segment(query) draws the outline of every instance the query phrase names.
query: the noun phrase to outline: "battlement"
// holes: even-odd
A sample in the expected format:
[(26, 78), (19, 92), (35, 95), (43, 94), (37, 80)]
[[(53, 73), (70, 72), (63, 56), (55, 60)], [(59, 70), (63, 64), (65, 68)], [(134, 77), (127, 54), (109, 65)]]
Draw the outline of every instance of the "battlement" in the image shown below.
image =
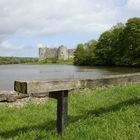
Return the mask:
[(61, 60), (68, 60), (73, 58), (74, 56), (74, 51), (76, 50), (72, 49), (67, 49), (67, 47), (62, 45), (57, 48), (46, 48), (48, 47), (39, 48), (39, 60), (48, 59), (52, 59), (53, 58)]

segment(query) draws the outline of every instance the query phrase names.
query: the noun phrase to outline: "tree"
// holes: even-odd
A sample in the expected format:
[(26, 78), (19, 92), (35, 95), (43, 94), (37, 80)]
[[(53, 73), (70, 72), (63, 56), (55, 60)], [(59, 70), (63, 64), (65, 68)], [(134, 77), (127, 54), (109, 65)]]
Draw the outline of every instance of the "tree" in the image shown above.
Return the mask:
[(75, 56), (74, 60), (75, 64), (80, 65), (104, 65), (131, 66), (140, 66), (140, 18), (130, 18), (125, 25), (121, 23), (119, 23), (111, 28), (110, 30), (106, 31), (100, 35), (98, 41), (93, 40), (87, 43), (83, 44), (79, 44), (75, 52)]
[(85, 60), (85, 54), (84, 45), (82, 44), (78, 44), (78, 45), (74, 53), (74, 64), (77, 65), (83, 65), (83, 63)]
[(121, 56), (123, 56), (119, 58), (121, 58), (121, 63), (124, 65), (140, 65), (140, 18), (132, 18), (127, 21), (126, 26), (123, 32), (120, 36), (119, 41), (122, 46), (121, 49), (121, 53), (122, 51)]
[(74, 57), (75, 55), (74, 60), (74, 64), (77, 65), (93, 65), (94, 63), (94, 53), (95, 47), (97, 43), (97, 42), (96, 40), (92, 40), (84, 44), (78, 44), (78, 45), (74, 53)]
[(123, 32), (124, 26), (125, 28), (124, 24), (120, 23), (118, 23), (118, 24), (114, 26), (108, 31), (103, 32), (99, 38), (98, 43), (95, 50), (96, 61), (95, 64), (98, 65), (114, 65), (116, 61), (116, 54), (120, 53), (117, 50), (118, 42), (120, 33)]

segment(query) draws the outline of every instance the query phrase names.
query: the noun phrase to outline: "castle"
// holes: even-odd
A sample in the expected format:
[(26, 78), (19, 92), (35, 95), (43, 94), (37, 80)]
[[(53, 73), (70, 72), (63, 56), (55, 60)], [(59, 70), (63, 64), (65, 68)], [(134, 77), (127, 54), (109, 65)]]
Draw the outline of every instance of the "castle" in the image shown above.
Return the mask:
[(48, 47), (39, 48), (39, 60), (49, 59), (53, 59), (66, 60), (72, 59), (74, 56), (74, 51), (76, 50), (72, 49), (66, 49), (68, 48), (62, 45), (57, 48), (46, 48)]

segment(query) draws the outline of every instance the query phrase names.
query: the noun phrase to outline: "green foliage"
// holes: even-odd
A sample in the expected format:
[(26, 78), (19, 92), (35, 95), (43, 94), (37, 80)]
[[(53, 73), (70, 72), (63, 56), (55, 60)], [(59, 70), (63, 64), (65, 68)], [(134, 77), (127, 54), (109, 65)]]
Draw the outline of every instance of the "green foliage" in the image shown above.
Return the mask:
[(79, 44), (76, 49), (74, 53), (74, 57), (75, 55), (74, 60), (74, 64), (79, 65), (90, 65), (92, 63), (93, 65), (94, 58), (94, 54), (95, 46), (97, 43), (97, 41), (93, 40), (85, 44)]
[(74, 58), (74, 63), (76, 64), (83, 65), (84, 63), (85, 61), (86, 63), (86, 54), (85, 49), (83, 44), (78, 44), (77, 48), (74, 53), (75, 57)]
[(0, 64), (18, 64), (31, 63), (37, 63), (38, 62), (38, 58), (22, 57), (0, 57)]
[(73, 59), (67, 60), (60, 60), (53, 58), (55, 59), (46, 59), (38, 61), (37, 65), (38, 64), (73, 64)]
[(9, 139), (10, 140), (45, 140), (45, 139), (50, 140), (76, 140), (74, 139), (81, 140), (139, 140), (140, 138), (140, 92), (140, 84), (132, 84), (134, 85), (120, 86), (105, 88), (99, 88), (93, 91), (89, 90), (81, 91), (75, 91), (69, 95), (69, 110), (68, 125), (64, 133), (63, 137), (57, 135), (55, 125), (56, 127), (56, 109), (57, 107), (56, 100), (50, 98), (46, 103), (42, 104), (30, 103), (25, 106), (21, 107), (9, 107), (6, 105), (0, 105), (0, 139), (3, 140)]
[(116, 53), (117, 54), (119, 53), (117, 48), (118, 44), (119, 36), (122, 31), (123, 31), (124, 27), (124, 25), (120, 23), (118, 24), (117, 25), (112, 27), (111, 30), (107, 31), (102, 34), (101, 35), (98, 41), (98, 43), (95, 50), (96, 62), (97, 65), (113, 65), (115, 62)]
[(131, 18), (133, 19), (129, 19), (123, 32), (120, 36), (119, 41), (122, 45), (122, 49), (119, 51), (123, 52), (120, 54), (123, 56), (119, 58), (121, 58), (121, 62), (122, 64), (135, 65), (140, 65), (140, 18)]
[[(106, 65), (133, 66), (140, 66), (140, 18), (132, 18), (127, 21), (126, 25), (119, 23), (111, 28), (111, 29), (102, 33), (98, 40), (98, 41), (93, 47), (89, 44), (90, 47), (87, 47), (84, 43), (83, 48), (85, 48), (81, 51), (80, 52), (78, 47), (77, 47), (75, 55), (74, 63), (77, 65)], [(89, 48), (92, 48), (92, 50), (89, 50)]]
[(46, 59), (39, 61), (38, 58), (34, 58), (24, 57), (0, 57), (0, 64), (73, 64), (73, 59), (68, 60), (64, 60), (52, 59)]

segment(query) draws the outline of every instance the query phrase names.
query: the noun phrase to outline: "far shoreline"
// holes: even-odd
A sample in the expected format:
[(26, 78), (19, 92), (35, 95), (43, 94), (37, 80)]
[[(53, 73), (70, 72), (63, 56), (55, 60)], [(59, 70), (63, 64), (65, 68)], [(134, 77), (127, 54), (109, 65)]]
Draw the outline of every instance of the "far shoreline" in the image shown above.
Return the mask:
[(62, 65), (72, 65), (78, 66), (93, 67), (120, 67), (124, 68), (122, 67), (126, 68), (128, 67), (129, 68), (140, 68), (140, 66), (138, 65), (76, 65), (74, 64), (74, 60), (73, 59), (67, 60), (50, 59), (39, 60), (39, 58), (31, 57), (4, 57), (0, 56), (0, 66), (3, 65), (19, 65), (17, 64), (22, 65), (49, 65), (47, 64), (52, 65), (57, 65), (55, 64)]

